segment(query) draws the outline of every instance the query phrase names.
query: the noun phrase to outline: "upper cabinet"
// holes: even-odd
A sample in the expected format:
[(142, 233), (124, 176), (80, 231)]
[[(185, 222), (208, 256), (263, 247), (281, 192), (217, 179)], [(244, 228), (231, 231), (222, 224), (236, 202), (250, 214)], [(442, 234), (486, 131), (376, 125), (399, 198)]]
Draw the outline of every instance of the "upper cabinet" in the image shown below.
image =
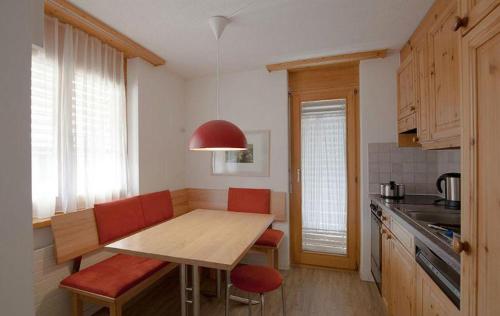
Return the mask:
[(429, 120), (430, 138), (426, 147), (434, 148), (460, 147), (460, 109), (459, 98), (460, 94), (459, 85), (459, 60), (458, 49), (460, 34), (454, 30), (455, 19), (458, 13), (458, 6), (456, 1), (451, 1), (446, 10), (437, 15), (435, 20), (428, 32), (429, 74)]
[[(456, 148), (460, 146), (460, 120), (459, 53), (460, 32), (456, 31), (457, 17), (459, 13), (459, 2), (455, 0), (437, 0), (431, 8), (415, 32), (401, 51), (401, 64), (398, 73), (398, 129), (400, 146), (421, 146), (426, 149)], [(407, 83), (410, 77), (412, 84)]]
[(456, 16), (456, 21), (455, 28), (460, 29), (461, 34), (465, 35), (467, 33), (473, 28), (485, 17), (492, 11), (500, 4), (500, 0), (460, 0), (459, 15)]

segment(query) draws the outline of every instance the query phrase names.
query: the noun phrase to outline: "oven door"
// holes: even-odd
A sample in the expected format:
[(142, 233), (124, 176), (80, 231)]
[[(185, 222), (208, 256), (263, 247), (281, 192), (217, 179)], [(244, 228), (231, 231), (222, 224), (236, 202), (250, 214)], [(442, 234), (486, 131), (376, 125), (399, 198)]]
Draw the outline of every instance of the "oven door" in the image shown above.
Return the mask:
[(381, 250), (382, 252), (381, 245), (382, 240), (381, 237), (381, 232), (380, 234), (382, 224), (379, 218), (371, 211), (371, 272), (374, 278), (379, 291), (381, 291), (381, 284), (382, 280), (381, 275), (381, 263), (382, 255)]

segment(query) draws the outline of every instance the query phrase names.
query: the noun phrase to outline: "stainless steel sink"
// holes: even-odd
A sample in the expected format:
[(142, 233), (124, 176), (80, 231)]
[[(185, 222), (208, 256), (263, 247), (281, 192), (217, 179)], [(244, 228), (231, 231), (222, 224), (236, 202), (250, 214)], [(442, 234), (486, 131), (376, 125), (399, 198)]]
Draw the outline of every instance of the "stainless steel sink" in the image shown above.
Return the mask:
[(438, 224), (455, 225), (460, 225), (460, 214), (454, 213), (438, 213), (416, 212), (406, 212), (406, 215), (417, 221), (420, 221), (428, 223)]

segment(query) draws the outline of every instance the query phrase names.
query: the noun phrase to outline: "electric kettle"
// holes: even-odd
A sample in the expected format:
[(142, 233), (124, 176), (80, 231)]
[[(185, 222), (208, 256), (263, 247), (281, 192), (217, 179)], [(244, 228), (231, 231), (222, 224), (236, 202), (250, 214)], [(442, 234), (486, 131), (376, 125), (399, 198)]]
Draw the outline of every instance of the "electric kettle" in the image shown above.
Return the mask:
[[(436, 184), (437, 188), (440, 193), (444, 193), (445, 208), (456, 209), (460, 209), (460, 173), (445, 173), (438, 177)], [(443, 191), (442, 182), (445, 181), (445, 186)]]

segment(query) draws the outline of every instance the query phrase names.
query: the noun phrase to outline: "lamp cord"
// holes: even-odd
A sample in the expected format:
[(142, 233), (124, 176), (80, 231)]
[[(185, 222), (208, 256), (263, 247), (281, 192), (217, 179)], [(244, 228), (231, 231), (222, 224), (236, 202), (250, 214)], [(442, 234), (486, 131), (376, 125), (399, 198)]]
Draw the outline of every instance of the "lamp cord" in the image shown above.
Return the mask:
[(216, 106), (217, 112), (217, 120), (221, 119), (220, 100), (220, 54), (220, 50), (219, 39), (217, 39), (217, 56), (216, 75), (216, 96), (217, 108)]

